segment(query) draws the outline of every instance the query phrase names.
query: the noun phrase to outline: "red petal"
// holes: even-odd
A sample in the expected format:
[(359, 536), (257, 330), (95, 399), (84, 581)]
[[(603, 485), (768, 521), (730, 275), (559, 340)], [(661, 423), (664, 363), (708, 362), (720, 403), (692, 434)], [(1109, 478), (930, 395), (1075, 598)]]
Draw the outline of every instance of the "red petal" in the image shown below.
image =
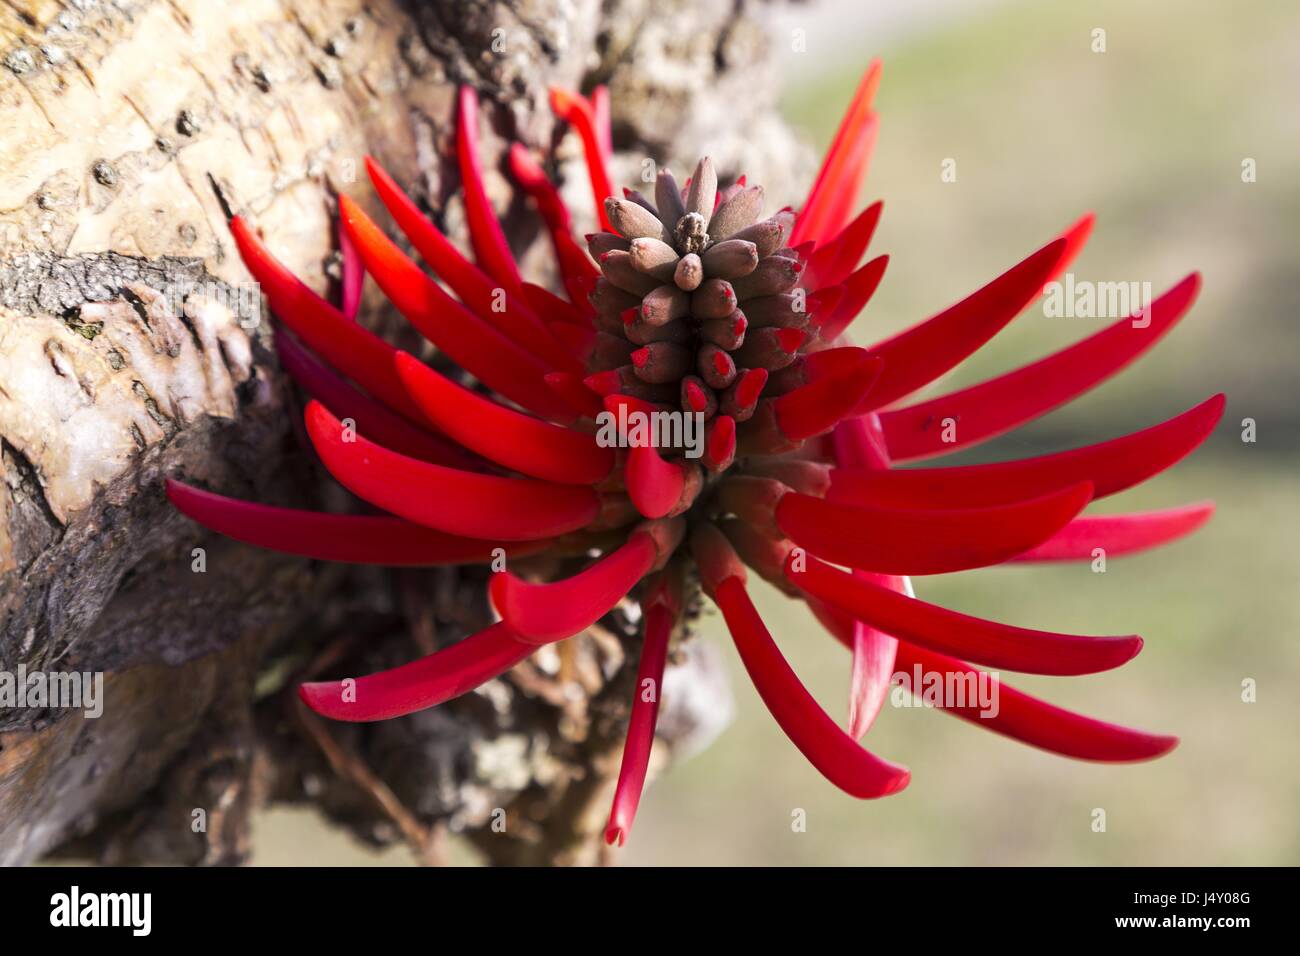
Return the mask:
[(545, 380), (548, 386), (571, 407), (576, 416), (594, 418), (604, 409), (600, 396), (587, 387), (580, 377), (571, 373), (556, 372), (546, 374)]
[(508, 572), (494, 574), (488, 587), (492, 603), (507, 624), (522, 640), (543, 643), (565, 639), (589, 627), (614, 608), (651, 569), (658, 557), (658, 549), (649, 534), (639, 532), (633, 534), (623, 546), (605, 555), (583, 571), (565, 580), (544, 584), (528, 583)]
[(244, 262), (265, 293), (276, 316), (315, 352), (335, 368), (393, 409), (416, 422), (426, 421), (392, 375), (395, 349), (377, 336), (344, 317), (342, 313), (312, 291), (269, 253), (244, 220), (237, 216), (230, 221), (231, 231)]
[(341, 223), (336, 227), (341, 260), (341, 309), (344, 317), (351, 321), (355, 321), (359, 311), (365, 276), (364, 267), (358, 252)]
[(835, 222), (844, 201), (853, 202), (859, 190), (867, 156), (863, 144), (869, 145), (875, 134), (875, 117), (870, 107), (880, 80), (881, 63), (875, 59), (868, 67), (848, 107), (797, 220), (787, 244), (796, 245), (808, 239), (820, 240), (840, 229), (843, 221)]
[[(998, 712), (991, 716), (981, 716), (979, 703), (960, 707), (941, 705), (943, 709), (975, 724), (1045, 750), (1080, 759), (1110, 762), (1127, 762), (1151, 759), (1167, 753), (1177, 745), (1178, 737), (1153, 734), (1087, 717), (1058, 707), (1010, 687), (991, 675), (985, 675), (997, 694)], [(913, 672), (920, 667), (923, 681), (938, 679), (947, 681), (949, 674), (968, 682), (980, 679), (981, 672), (962, 661), (902, 642), (898, 650), (897, 665), (900, 670)]]
[(391, 242), (354, 202), (340, 196), (340, 213), (371, 273), (390, 300), (423, 335), (467, 371), (504, 396), (549, 419), (572, 420), (570, 411), (546, 386), (542, 377), (550, 370), (532, 354), (474, 315), (440, 288)]
[(654, 447), (648, 446), (638, 446), (630, 449), (625, 466), (625, 478), (628, 495), (639, 512), (645, 517), (651, 519), (661, 518), (670, 513), (679, 503), (685, 487), (685, 474), (677, 462), (665, 462)]
[(836, 303), (820, 321), (820, 334), (824, 341), (832, 341), (839, 337), (847, 327), (863, 310), (880, 284), (889, 261), (889, 255), (882, 255), (870, 261), (845, 279), (842, 286), (843, 293)]
[(604, 200), (613, 195), (610, 179), (595, 117), (590, 103), (578, 94), (558, 88), (552, 88), (550, 94), (552, 109), (559, 116), (571, 124), (578, 132), (582, 141), (598, 219), (603, 230), (613, 232), (604, 210)]
[(511, 148), (509, 156), (512, 173), (521, 186), (534, 200), (550, 235), (562, 276), (566, 281), (585, 278), (594, 279), (600, 271), (588, 255), (575, 241), (572, 235), (570, 215), (559, 193), (522, 144), (514, 143)]
[(890, 795), (904, 789), (911, 778), (906, 768), (882, 760), (861, 747), (841, 730), (821, 708), (800, 681), (774, 642), (753, 605), (740, 578), (731, 576), (717, 585), (712, 595), (722, 612), (742, 660), (758, 693), (784, 732), (820, 773), (846, 793), (859, 798), (872, 798)]
[[(854, 619), (850, 625), (852, 662), (850, 680), (848, 732), (855, 739), (861, 739), (878, 715), (888, 694), (898, 642), (896, 638), (865, 622)], [(886, 468), (889, 464), (877, 416), (872, 414), (840, 422), (832, 434), (831, 442), (835, 463), (842, 467)], [(883, 575), (855, 570), (853, 576), (899, 593), (913, 596), (909, 579), (903, 576)]]
[(706, 424), (705, 446), (703, 450), (702, 462), (709, 471), (716, 473), (726, 470), (734, 460), (737, 444), (735, 419), (728, 415), (718, 415)]
[(458, 99), (459, 111), (457, 125), (457, 151), (462, 183), (464, 205), (472, 243), (478, 264), (502, 285), (517, 295), (521, 290), (521, 282), (516, 264), (504, 234), (487, 197), (477, 153), (478, 149), (478, 102), (476, 93), (470, 86), (460, 86)]
[(979, 290), (932, 318), (868, 350), (886, 360), (885, 369), (870, 398), (871, 407), (881, 407), (912, 392), (950, 370), (988, 341), (1041, 293), (1044, 286), (1072, 246), (1072, 238), (1091, 220), (1080, 220), (1062, 237), (1051, 242)]
[(308, 433), (324, 465), (337, 480), (363, 500), (422, 525), (457, 535), (507, 540), (529, 540), (563, 534), (587, 526), (599, 512), (598, 496), (591, 488), (525, 479), (506, 478), (470, 473), (420, 461), (392, 452), (358, 435), (346, 441), (342, 423), (317, 402), (309, 403), (305, 416)]
[(1093, 483), (1095, 499), (1111, 495), (1144, 481), (1183, 459), (1210, 435), (1223, 412), (1225, 400), (1222, 393), (1168, 421), (1116, 439), (1034, 458), (967, 466), (881, 471), (835, 471), (829, 497), (838, 500), (898, 507), (969, 507), (998, 504), (1034, 496), (1070, 483), (1087, 480)]
[[(1201, 282), (1195, 272), (1150, 305), (1149, 324), (1138, 328), (1130, 316), (1079, 343), (1022, 368), (971, 387), (907, 407), (880, 414), (889, 448), (902, 459), (914, 459), (951, 452), (995, 437), (1078, 396), (1127, 366), (1155, 343), (1185, 314), (1195, 299)], [(940, 441), (944, 430), (933, 426), (947, 418), (955, 420), (954, 442)]]
[(530, 283), (524, 283), (524, 293), (533, 309), (547, 321), (558, 321), (572, 324), (584, 329), (590, 329), (592, 325), (589, 316), (567, 300), (561, 298), (543, 287)]
[(399, 227), (434, 272), (446, 282), (465, 305), (481, 319), (497, 328), (503, 335), (537, 352), (539, 356), (560, 368), (579, 372), (580, 366), (554, 339), (523, 293), (522, 287), (518, 290), (504, 289), (502, 285), (463, 257), (459, 251), (434, 225), (371, 157), (366, 157), (367, 168), (377, 193)]
[(1190, 534), (1207, 522), (1214, 512), (1214, 505), (1211, 501), (1169, 509), (1136, 513), (1092, 516), (1087, 515), (1076, 518), (1055, 535), (1029, 551), (1012, 559), (1018, 561), (1046, 561), (1093, 560), (1095, 548), (1103, 549), (1107, 558), (1138, 552), (1158, 546)]
[(353, 680), (305, 683), (299, 687), (299, 697), (316, 713), (333, 719), (351, 722), (384, 720), (409, 714), (453, 699), (504, 673), (536, 650), (536, 646), (518, 640), (503, 623), (497, 623), (444, 649), (402, 666)]
[(487, 562), (495, 549), (502, 548), (512, 557), (534, 553), (547, 547), (551, 542), (505, 543), (445, 534), (391, 516), (343, 515), (275, 507), (233, 499), (168, 479), (167, 496), (180, 511), (207, 528), (244, 543), (319, 560), (391, 566), (433, 566)]
[(1055, 534), (1092, 499), (1092, 486), (1085, 481), (1040, 497), (1012, 504), (956, 510), (926, 510), (844, 505), (796, 493), (787, 494), (776, 507), (776, 522), (792, 541), (829, 561), (879, 573), (903, 575), (944, 573), (1000, 563), (1024, 552)]
[[(662, 604), (654, 604), (645, 609), (642, 648), (628, 729), (618, 778), (604, 837), (610, 845), (623, 846), (632, 826), (646, 779), (649, 760), (653, 746), (669, 640), (673, 624), (673, 613)], [(651, 699), (646, 699), (647, 689)]]
[(868, 358), (848, 367), (820, 377), (773, 400), (774, 413), (779, 430), (790, 441), (799, 441), (825, 433), (853, 411), (870, 391), (881, 372), (883, 364), (878, 358)]
[(593, 484), (605, 478), (614, 467), (614, 449), (599, 447), (593, 435), (553, 425), (505, 407), (453, 383), (406, 353), (398, 353), (396, 365), (399, 376), (413, 398), (430, 419), (455, 440), (492, 460), (513, 470), (544, 480), (570, 484)]
[(878, 224), (883, 204), (877, 201), (858, 214), (836, 237), (818, 245), (809, 260), (808, 271), (803, 280), (803, 285), (807, 288), (819, 289), (836, 285), (846, 280), (855, 270)]
[[(1117, 667), (1136, 656), (1143, 644), (1137, 636), (1101, 637), (1071, 635), (1021, 628), (969, 616), (916, 599), (843, 572), (812, 557), (792, 552), (785, 565), (786, 577), (797, 586), (820, 599), (900, 639), (935, 650), (963, 655), (995, 667), (1034, 673), (1069, 676), (1095, 673)], [(795, 570), (801, 560), (804, 570)]]
[(483, 469), (487, 463), (441, 437), (422, 430), (337, 375), (283, 330), (275, 335), (275, 345), (281, 366), (305, 392), (319, 401), (338, 417), (354, 419), (359, 429), (381, 444), (408, 456), (435, 463), (474, 471)]

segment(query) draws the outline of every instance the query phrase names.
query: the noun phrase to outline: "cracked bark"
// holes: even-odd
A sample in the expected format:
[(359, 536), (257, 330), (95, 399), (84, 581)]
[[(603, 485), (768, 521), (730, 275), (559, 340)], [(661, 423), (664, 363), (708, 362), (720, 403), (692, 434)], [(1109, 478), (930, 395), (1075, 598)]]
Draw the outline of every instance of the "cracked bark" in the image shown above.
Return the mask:
[[(613, 93), (618, 179), (638, 178), (644, 156), (684, 167), (706, 146), (725, 172), (747, 172), (779, 196), (808, 171), (808, 159), (775, 117), (759, 6), (627, 0), (444, 2), (261, 0), (56, 3), (15, 0), (0, 6), (0, 657), (0, 669), (105, 671), (106, 703), (98, 720), (63, 711), (0, 708), (0, 863), (23, 863), (54, 853), (120, 862), (234, 863), (249, 855), (248, 814), (271, 801), (306, 802), (376, 845), (406, 838), (423, 861), (437, 861), (445, 828), (467, 831), (490, 862), (591, 863), (621, 739), (636, 629), (618, 616), (463, 699), (412, 717), (376, 725), (326, 725), (327, 747), (296, 710), (291, 686), (306, 673), (356, 674), (395, 664), (455, 640), (484, 621), (482, 573), (471, 570), (400, 572), (327, 566), (259, 551), (207, 535), (167, 507), (160, 484), (169, 475), (252, 500), (340, 507), (344, 502), (300, 451), (297, 397), (276, 369), (268, 325), (224, 225), (232, 211), (250, 216), (285, 263), (321, 291), (337, 278), (330, 216), (339, 190), (380, 212), (358, 169), (371, 152), (457, 237), (464, 232), (449, 144), (455, 84), (472, 82), (486, 102), (485, 159), (494, 201), (525, 267), (545, 274), (535, 220), (499, 169), (504, 142), (515, 138), (547, 153), (581, 224), (591, 212), (574, 136), (560, 136), (545, 102), (547, 86), (609, 83)], [(712, 669), (688, 652), (664, 697), (668, 744), (713, 732), (725, 708)], [(371, 284), (363, 320), (417, 349)], [(504, 835), (491, 827), (498, 808), (507, 821)]]

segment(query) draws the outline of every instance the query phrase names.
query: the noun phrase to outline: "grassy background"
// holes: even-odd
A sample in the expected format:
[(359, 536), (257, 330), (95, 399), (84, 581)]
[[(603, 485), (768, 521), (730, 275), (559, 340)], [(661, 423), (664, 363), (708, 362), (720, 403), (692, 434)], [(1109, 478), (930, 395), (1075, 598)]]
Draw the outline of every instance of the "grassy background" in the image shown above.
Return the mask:
[[(1143, 633), (1143, 655), (1120, 671), (1084, 679), (1012, 678), (1011, 683), (1090, 714), (1182, 736), (1176, 752), (1152, 764), (1112, 767), (1070, 761), (1027, 748), (936, 712), (887, 707), (867, 740), (872, 749), (913, 769), (913, 784), (900, 796), (873, 803), (855, 802), (822, 780), (773, 724), (730, 651), (738, 710), (736, 722), (710, 750), (669, 773), (649, 790), (624, 862), (630, 864), (1272, 864), (1300, 862), (1300, 768), (1296, 760), (1300, 673), (1300, 559), (1293, 541), (1300, 498), (1295, 267), (1300, 175), (1300, 8), (1293, 4), (1102, 0), (1088, 4), (981, 4), (973, 15), (936, 16), (901, 40), (858, 38), (828, 54), (815, 44), (825, 27), (851, 28), (854, 3), (822, 13), (803, 63), (792, 63), (785, 111), (813, 142), (826, 144), (866, 59), (878, 52), (887, 62), (878, 104), (884, 122), (864, 201), (885, 197), (885, 216), (872, 250), (892, 253), (885, 283), (854, 331), (866, 343), (931, 314), (996, 275), (1091, 208), (1098, 226), (1074, 271), (1080, 279), (1150, 281), (1157, 294), (1195, 268), (1206, 283), (1195, 310), (1157, 350), (1101, 390), (978, 452), (986, 458), (1018, 457), (1118, 435), (1163, 419), (1220, 390), (1230, 396), (1226, 419), (1202, 452), (1173, 471), (1104, 505), (1123, 510), (1216, 498), (1220, 513), (1200, 535), (1156, 553), (1114, 560), (1104, 576), (1081, 566), (993, 569), (917, 581), (922, 598), (1009, 623), (1083, 633)], [(761, 608), (793, 665), (832, 715), (843, 714), (849, 658), (799, 606), (760, 590)], [(1033, 307), (943, 386), (969, 384), (1067, 344), (1102, 327), (1102, 320), (1048, 319)], [(258, 862), (406, 862), (403, 850), (372, 856), (299, 814), (279, 810), (259, 821)], [(1242, 444), (1239, 423), (1246, 415), (1258, 421), (1258, 443)], [(1258, 164), (1258, 183), (1241, 182), (1241, 161), (1250, 156)], [(1107, 30), (1107, 53), (1090, 52), (1092, 28)], [(957, 183), (940, 182), (940, 163), (957, 159)], [(1258, 703), (1240, 701), (1244, 678), (1258, 681)], [(705, 624), (709, 639), (730, 643), (716, 616)], [(1093, 808), (1107, 810), (1107, 833), (1091, 832)], [(807, 833), (790, 830), (795, 807), (807, 811)]]

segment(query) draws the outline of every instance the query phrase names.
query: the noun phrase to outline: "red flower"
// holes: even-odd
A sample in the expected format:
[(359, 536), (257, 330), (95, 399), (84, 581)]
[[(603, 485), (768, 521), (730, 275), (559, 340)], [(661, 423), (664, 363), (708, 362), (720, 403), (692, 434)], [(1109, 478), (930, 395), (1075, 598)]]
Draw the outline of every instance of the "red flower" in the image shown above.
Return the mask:
[[(943, 676), (975, 673), (966, 660), (1033, 674), (1089, 674), (1119, 666), (1142, 648), (1136, 636), (1094, 637), (1034, 631), (963, 615), (914, 598), (908, 577), (1017, 561), (1071, 560), (1141, 550), (1190, 533), (1211, 515), (1209, 503), (1130, 515), (1078, 516), (1090, 501), (1130, 487), (1178, 462), (1208, 436), (1223, 410), (1222, 395), (1139, 433), (1043, 457), (978, 465), (898, 470), (893, 464), (949, 453), (999, 435), (1078, 396), (1136, 359), (1189, 309), (1200, 283), (1193, 273), (1154, 302), (1142, 322), (1125, 319), (1054, 355), (978, 385), (909, 405), (899, 403), (982, 346), (1064, 271), (1092, 229), (1089, 215), (971, 296), (903, 333), (863, 350), (842, 334), (880, 283), (886, 256), (859, 265), (881, 212), (879, 203), (850, 218), (878, 123), (870, 105), (880, 70), (874, 63), (860, 85), (803, 207), (758, 220), (761, 191), (743, 182), (719, 189), (707, 159), (683, 189), (661, 172), (654, 204), (635, 193), (610, 197), (608, 100), (556, 91), (552, 106), (581, 133), (603, 232), (587, 237), (599, 266), (573, 241), (568, 211), (528, 151), (516, 144), (509, 165), (549, 227), (566, 296), (524, 282), (488, 203), (476, 154), (477, 102), (472, 90), (461, 90), (457, 148), (476, 262), (469, 263), (374, 162), (368, 164), (373, 183), (396, 223), (454, 296), (423, 272), (352, 202), (342, 197), (343, 311), (314, 294), (275, 260), (241, 218), (230, 223), (241, 253), (282, 325), (276, 341), (284, 366), (309, 395), (306, 429), (324, 465), (342, 485), (387, 515), (336, 515), (247, 504), (171, 481), (168, 494), (182, 511), (211, 528), (251, 544), (327, 560), (396, 565), (485, 563), (494, 553), (600, 555), (568, 579), (538, 584), (501, 571), (488, 589), (500, 622), (422, 660), (358, 679), (348, 695), (338, 681), (306, 684), (301, 698), (321, 715), (352, 721), (387, 719), (444, 702), (506, 671), (539, 646), (579, 634), (629, 597), (641, 607), (644, 635), (635, 700), (607, 838), (621, 844), (631, 826), (646, 773), (667, 650), (689, 588), (700, 586), (720, 608), (758, 693), (792, 741), (831, 782), (857, 797), (881, 797), (906, 787), (909, 772), (859, 747), (896, 670)], [(854, 656), (849, 731), (843, 730), (816, 704), (783, 657), (746, 593), (747, 567), (808, 605)], [(946, 700), (941, 707), (1001, 733), (1070, 757), (1128, 762), (1160, 756), (1177, 741), (1068, 712), (1002, 685), (997, 716)], [(413, 326), (483, 386), (474, 390), (452, 381), (353, 322), (364, 267)], [(632, 414), (659, 411), (697, 413), (706, 423), (696, 459), (682, 445), (618, 448), (598, 439), (594, 420), (627, 430)]]

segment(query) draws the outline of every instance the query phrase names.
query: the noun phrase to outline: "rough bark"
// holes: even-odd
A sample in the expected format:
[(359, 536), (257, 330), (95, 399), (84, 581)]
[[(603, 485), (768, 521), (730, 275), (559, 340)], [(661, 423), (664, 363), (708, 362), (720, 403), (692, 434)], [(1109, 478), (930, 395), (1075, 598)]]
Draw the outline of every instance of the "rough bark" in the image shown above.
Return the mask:
[[(493, 862), (593, 862), (598, 807), (615, 769), (636, 630), (615, 615), (592, 633), (536, 657), (484, 691), (411, 718), (371, 726), (327, 726), (297, 709), (291, 685), (308, 673), (359, 673), (395, 664), (460, 637), (483, 621), (482, 575), (472, 571), (393, 572), (324, 566), (255, 550), (207, 535), (168, 507), (160, 483), (172, 475), (239, 497), (279, 503), (342, 504), (299, 448), (297, 397), (276, 369), (268, 322), (225, 228), (232, 211), (251, 217), (276, 253), (317, 289), (327, 290), (337, 269), (331, 223), (335, 194), (346, 191), (380, 213), (359, 169), (371, 152), (458, 237), (458, 179), (448, 151), (455, 84), (476, 85), (489, 113), (484, 143), (494, 200), (526, 265), (541, 269), (534, 218), (499, 171), (502, 145), (515, 138), (548, 154), (580, 217), (590, 209), (573, 136), (561, 137), (547, 108), (546, 87), (611, 84), (620, 174), (633, 180), (646, 157), (683, 167), (705, 146), (725, 170), (763, 180), (775, 197), (807, 169), (803, 154), (774, 116), (762, 32), (747, 4), (573, 0), (402, 3), (395, 0), (116, 0), (11, 0), (0, 9), (0, 670), (106, 671), (104, 715), (0, 708), (0, 863), (22, 863), (56, 851), (118, 861), (237, 862), (248, 856), (248, 812), (270, 800), (308, 801), (373, 843), (406, 838), (424, 860), (437, 861), (445, 828), (466, 829)], [(679, 737), (715, 721), (711, 670), (694, 661), (673, 669), (685, 703), (665, 716)], [(371, 286), (363, 318), (416, 347)], [(496, 807), (506, 811), (505, 835), (490, 828)]]

